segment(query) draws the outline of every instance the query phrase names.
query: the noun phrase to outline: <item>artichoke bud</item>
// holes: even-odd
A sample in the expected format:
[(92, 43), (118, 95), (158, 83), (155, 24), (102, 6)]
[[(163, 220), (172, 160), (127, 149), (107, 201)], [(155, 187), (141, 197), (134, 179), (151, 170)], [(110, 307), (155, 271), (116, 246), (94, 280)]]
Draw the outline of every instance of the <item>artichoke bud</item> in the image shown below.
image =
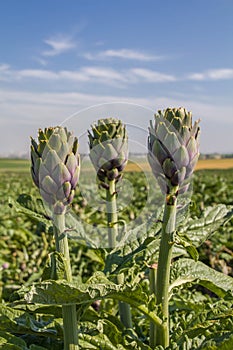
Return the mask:
[(88, 131), (90, 154), (90, 158), (97, 172), (97, 176), (101, 186), (106, 188), (109, 181), (115, 180), (116, 182), (120, 180), (121, 174), (127, 163), (128, 159), (128, 138), (125, 127), (120, 120), (113, 118), (108, 118), (106, 119), (97, 120), (99, 121), (91, 127), (91, 131)]
[(78, 141), (76, 137), (65, 128), (58, 126), (43, 129), (45, 130), (39, 129), (38, 136), (38, 143), (31, 137), (31, 172), (33, 181), (40, 191), (42, 197), (52, 208), (55, 214), (61, 214), (65, 212), (66, 206), (72, 202), (77, 184), (79, 179), (80, 167), (80, 160), (78, 152)]
[(192, 116), (191, 112), (187, 112), (185, 108), (169, 108), (163, 111), (159, 111), (155, 116), (154, 122), (150, 122), (148, 142), (148, 159), (153, 173), (157, 179), (162, 192), (168, 194), (175, 191), (177, 193), (183, 193), (188, 190), (191, 176), (193, 172), (199, 156), (199, 134), (200, 136), (199, 120), (192, 124)]

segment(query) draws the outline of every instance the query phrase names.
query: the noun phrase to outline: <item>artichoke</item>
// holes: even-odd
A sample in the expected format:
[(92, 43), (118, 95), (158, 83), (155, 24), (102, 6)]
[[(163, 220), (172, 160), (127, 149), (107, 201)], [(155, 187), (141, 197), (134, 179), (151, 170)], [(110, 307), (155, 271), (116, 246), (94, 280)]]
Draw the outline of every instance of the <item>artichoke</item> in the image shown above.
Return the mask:
[(118, 181), (120, 179), (122, 170), (124, 169), (127, 163), (128, 159), (128, 138), (125, 125), (124, 126), (120, 120), (113, 118), (104, 119), (98, 120), (97, 124), (92, 124), (92, 133), (88, 131), (89, 142), (90, 152), (90, 158), (97, 172), (97, 176), (101, 184), (104, 188), (108, 188), (108, 181), (114, 180)]
[(183, 193), (188, 190), (190, 182), (190, 177), (193, 172), (199, 156), (199, 134), (200, 136), (199, 120), (192, 125), (192, 116), (191, 112), (187, 112), (185, 108), (169, 108), (156, 114), (155, 115), (155, 125), (151, 120), (149, 129), (148, 146), (148, 159), (153, 173), (157, 179), (161, 189), (164, 194), (168, 194), (172, 191), (178, 193)]
[(38, 143), (31, 137), (31, 170), (32, 178), (35, 184), (39, 188), (42, 198), (52, 207), (54, 214), (60, 214), (64, 213), (67, 205), (70, 204), (73, 199), (76, 186), (78, 182), (80, 169), (80, 161), (78, 151), (78, 141), (76, 137), (65, 128), (59, 126), (55, 127), (50, 127), (43, 130), (39, 129), (38, 136)]

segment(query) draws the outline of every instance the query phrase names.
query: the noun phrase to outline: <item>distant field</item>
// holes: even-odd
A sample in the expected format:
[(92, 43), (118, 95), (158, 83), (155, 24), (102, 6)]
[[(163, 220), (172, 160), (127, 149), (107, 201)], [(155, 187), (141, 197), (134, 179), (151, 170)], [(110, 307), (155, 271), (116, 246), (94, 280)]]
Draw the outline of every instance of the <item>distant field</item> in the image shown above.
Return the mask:
[(0, 173), (3, 172), (11, 172), (24, 173), (28, 173), (30, 168), (30, 164), (28, 160), (20, 159), (0, 159)]
[[(228, 158), (230, 159), (215, 159), (199, 160), (198, 162), (195, 170), (208, 169), (228, 169), (232, 168), (233, 170), (233, 158)], [(127, 166), (126, 170), (129, 171), (141, 171), (141, 169), (145, 171), (150, 169), (149, 165), (145, 159), (143, 157), (142, 159), (138, 158), (140, 159), (135, 159), (134, 162), (129, 163)]]
[(233, 158), (228, 158), (230, 159), (215, 159), (199, 160), (196, 167), (196, 170), (205, 169), (226, 169), (233, 168)]
[[(30, 163), (28, 160), (14, 159), (0, 159), (0, 173), (9, 173), (13, 172), (22, 173), (29, 173), (30, 167)], [(233, 158), (228, 159), (217, 159), (199, 160), (195, 170), (206, 169), (228, 169), (233, 168)], [(144, 157), (140, 158), (136, 158), (131, 162), (127, 165), (126, 171), (139, 171), (143, 170), (145, 171), (150, 170), (149, 165)], [(90, 165), (87, 164), (83, 167), (89, 170)]]

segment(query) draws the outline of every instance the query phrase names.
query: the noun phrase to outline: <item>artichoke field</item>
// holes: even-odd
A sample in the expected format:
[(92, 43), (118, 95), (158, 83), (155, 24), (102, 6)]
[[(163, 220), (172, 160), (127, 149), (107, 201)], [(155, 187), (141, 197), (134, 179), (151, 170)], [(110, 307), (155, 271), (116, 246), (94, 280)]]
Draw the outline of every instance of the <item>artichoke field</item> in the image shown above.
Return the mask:
[[(26, 173), (21, 182), (17, 182), (18, 175), (14, 176), (10, 184), (7, 172), (3, 177), (6, 185), (0, 184), (1, 199), (0, 226), (1, 237), (0, 244), (0, 289), (2, 301), (0, 305), (0, 347), (4, 349), (27, 350), (85, 350), (90, 349), (126, 350), (233, 349), (233, 321), (232, 234), (233, 202), (232, 171), (219, 173), (193, 172), (199, 156), (200, 129), (198, 120), (193, 123), (191, 113), (184, 108), (169, 108), (156, 113), (149, 126), (147, 158), (154, 176), (133, 172), (124, 174), (129, 157), (127, 128), (120, 119), (111, 118), (99, 119), (88, 131), (90, 158), (96, 173), (97, 182), (90, 183), (89, 168), (81, 167), (77, 138), (64, 127), (58, 126), (38, 130), (38, 140), (31, 138), (31, 172), (34, 189)], [(134, 198), (122, 216), (118, 200), (119, 182), (124, 175), (134, 192)], [(82, 196), (82, 185), (95, 193), (99, 191), (101, 195), (101, 209), (89, 205)], [(107, 236), (108, 244), (97, 248), (95, 241), (85, 237), (86, 221), (92, 225), (91, 235)], [(185, 200), (197, 202), (186, 212), (178, 200), (186, 192)], [(137, 226), (130, 229), (128, 223), (142, 211), (143, 220), (137, 222)], [(194, 192), (191, 198), (186, 195), (194, 177)], [(84, 172), (84, 182), (78, 183), (80, 170)], [(152, 204), (151, 196), (156, 199), (156, 209)], [(129, 197), (128, 191), (122, 191), (124, 196)], [(204, 241), (204, 248), (199, 247)], [(75, 190), (79, 184), (80, 191)]]

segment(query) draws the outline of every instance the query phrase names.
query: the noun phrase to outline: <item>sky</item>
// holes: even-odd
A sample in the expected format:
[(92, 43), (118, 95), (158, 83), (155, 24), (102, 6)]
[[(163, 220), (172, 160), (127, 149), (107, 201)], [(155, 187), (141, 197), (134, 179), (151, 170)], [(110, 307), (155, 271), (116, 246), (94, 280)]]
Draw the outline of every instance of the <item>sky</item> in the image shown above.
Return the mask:
[(233, 153), (233, 0), (123, 0), (113, 1), (101, 0), (97, 1), (89, 0), (7, 0), (0, 3), (0, 156), (21, 155), (29, 152), (30, 136), (36, 137), (38, 129), (62, 124), (73, 130), (83, 143), (87, 142), (86, 131), (94, 121), (111, 116), (120, 118), (128, 125), (130, 136), (133, 140), (132, 150), (145, 149), (149, 121), (157, 111), (169, 107), (184, 107), (193, 113), (193, 120), (201, 118), (201, 153)]

